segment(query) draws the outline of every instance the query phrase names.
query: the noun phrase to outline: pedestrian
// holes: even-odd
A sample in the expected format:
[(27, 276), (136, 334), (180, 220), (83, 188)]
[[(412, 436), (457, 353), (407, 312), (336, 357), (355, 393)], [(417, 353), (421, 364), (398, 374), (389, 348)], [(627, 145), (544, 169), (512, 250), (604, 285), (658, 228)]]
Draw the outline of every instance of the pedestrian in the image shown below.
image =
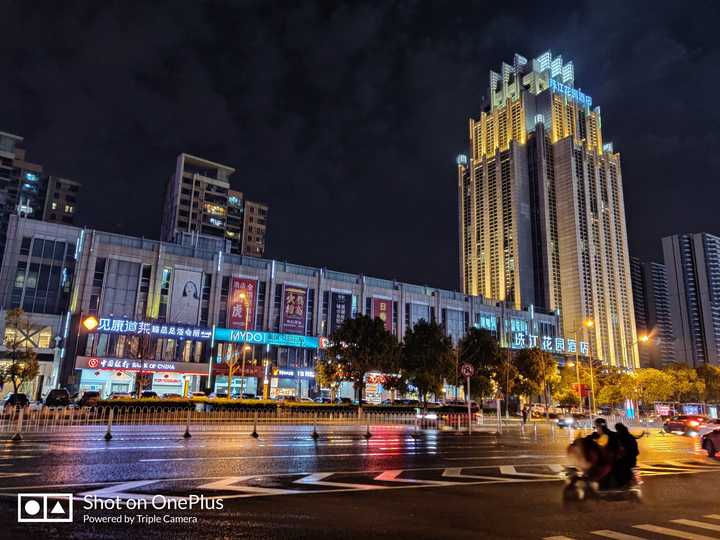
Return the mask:
[(521, 410), (523, 424), (526, 424), (527, 422), (528, 414), (528, 410), (527, 406), (523, 406), (522, 411)]

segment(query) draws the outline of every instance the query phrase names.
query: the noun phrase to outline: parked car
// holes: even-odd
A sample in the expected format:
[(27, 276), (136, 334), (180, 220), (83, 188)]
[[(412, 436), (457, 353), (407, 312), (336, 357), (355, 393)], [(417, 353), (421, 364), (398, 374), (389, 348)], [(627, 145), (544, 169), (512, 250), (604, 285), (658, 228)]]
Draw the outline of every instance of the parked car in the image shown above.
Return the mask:
[(282, 396), (277, 396), (275, 399), (280, 402), (296, 402), (300, 400), (295, 396), (293, 395), (280, 395)]
[(304, 403), (314, 403), (314, 400), (308, 397), (301, 397), (297, 399), (299, 400), (297, 401)]
[(228, 398), (228, 394), (225, 392), (213, 392), (207, 397), (214, 398)]
[(720, 419), (708, 419), (705, 423), (698, 427), (697, 431), (698, 437), (702, 438), (706, 434), (711, 432), (717, 429), (720, 429)]
[(701, 443), (703, 449), (707, 452), (709, 457), (715, 457), (716, 453), (720, 450), (720, 428), (718, 428), (706, 433), (702, 436)]
[(99, 391), (85, 391), (82, 395), (78, 402), (78, 407), (89, 407), (96, 406), (101, 397)]
[(352, 405), (353, 403), (352, 399), (345, 397), (338, 397), (340, 398), (336, 398), (335, 402), (336, 404), (345, 405)]
[(327, 397), (321, 397), (323, 396), (319, 397), (316, 397), (314, 400), (315, 403), (332, 403), (332, 402), (331, 398)]
[(29, 400), (27, 395), (23, 393), (12, 393), (7, 395), (4, 401), (3, 408), (4, 411), (7, 412), (13, 409), (27, 408), (29, 405)]
[(112, 392), (109, 397), (110, 400), (123, 399), (132, 399), (133, 395), (129, 392)]
[(207, 397), (209, 397), (203, 392), (191, 392), (190, 394), (190, 398), (194, 400), (199, 399), (203, 399)]
[(66, 407), (70, 405), (70, 395), (67, 389), (52, 389), (45, 398), (44, 405), (48, 407)]
[(181, 399), (184, 397), (180, 394), (176, 393), (166, 393), (161, 396), (165, 399)]
[(664, 432), (686, 435), (691, 435), (696, 434), (707, 424), (710, 419), (708, 417), (700, 415), (677, 415), (667, 419), (663, 425)]
[(158, 392), (147, 390), (146, 391), (142, 391), (140, 397), (143, 398), (149, 398), (149, 399), (153, 398), (157, 398), (159, 397), (157, 393)]

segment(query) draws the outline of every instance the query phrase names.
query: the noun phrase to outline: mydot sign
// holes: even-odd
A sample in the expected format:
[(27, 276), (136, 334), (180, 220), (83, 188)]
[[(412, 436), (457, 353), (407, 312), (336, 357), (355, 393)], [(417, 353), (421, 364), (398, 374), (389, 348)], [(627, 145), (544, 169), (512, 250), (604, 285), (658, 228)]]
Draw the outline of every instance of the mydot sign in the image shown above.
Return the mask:
[(285, 347), (296, 347), (314, 349), (323, 348), (327, 341), (322, 341), (317, 337), (307, 336), (300, 334), (291, 334), (256, 331), (250, 331), (220, 328), (215, 328), (214, 333), (214, 340), (220, 342), (244, 343)]

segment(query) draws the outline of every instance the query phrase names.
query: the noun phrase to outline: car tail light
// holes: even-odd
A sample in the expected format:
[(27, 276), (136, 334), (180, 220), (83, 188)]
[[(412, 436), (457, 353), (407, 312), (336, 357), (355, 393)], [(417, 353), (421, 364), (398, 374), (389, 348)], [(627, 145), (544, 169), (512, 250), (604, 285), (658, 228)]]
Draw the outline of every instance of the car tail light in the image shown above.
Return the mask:
[(700, 422), (696, 420), (690, 420), (688, 423), (689, 426), (691, 427), (695, 427), (699, 426)]

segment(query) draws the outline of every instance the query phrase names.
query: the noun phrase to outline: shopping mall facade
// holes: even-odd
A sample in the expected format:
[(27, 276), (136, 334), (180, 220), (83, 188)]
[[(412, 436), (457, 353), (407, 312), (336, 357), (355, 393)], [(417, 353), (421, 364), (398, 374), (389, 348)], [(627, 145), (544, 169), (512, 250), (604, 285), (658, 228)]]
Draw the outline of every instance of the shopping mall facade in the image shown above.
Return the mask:
[[(557, 315), (509, 308), (488, 299), (446, 290), (277, 261), (230, 254), (227, 246), (214, 240), (188, 237), (182, 245), (25, 219), (12, 216), (0, 276), (3, 307), (1, 324), (6, 338), (27, 339), (39, 356), (41, 374), (24, 389), (34, 398), (59, 385), (73, 391), (98, 390), (105, 396), (113, 392), (134, 392), (137, 383), (160, 394), (184, 394), (190, 391), (228, 392), (228, 360), (237, 362), (230, 388), (232, 394), (317, 396), (321, 391), (314, 378), (314, 365), (333, 331), (346, 319), (361, 313), (382, 318), (388, 330), (399, 338), (420, 319), (436, 320), (456, 343), (471, 326), (489, 329), (505, 346), (520, 347), (537, 346), (556, 353), (566, 352), (570, 341), (557, 335)], [(33, 328), (18, 335), (15, 329), (5, 327), (5, 313), (13, 307), (23, 308)], [(378, 400), (382, 393), (381, 378), (369, 381), (371, 391)], [(351, 395), (352, 389), (346, 384), (342, 392)]]

